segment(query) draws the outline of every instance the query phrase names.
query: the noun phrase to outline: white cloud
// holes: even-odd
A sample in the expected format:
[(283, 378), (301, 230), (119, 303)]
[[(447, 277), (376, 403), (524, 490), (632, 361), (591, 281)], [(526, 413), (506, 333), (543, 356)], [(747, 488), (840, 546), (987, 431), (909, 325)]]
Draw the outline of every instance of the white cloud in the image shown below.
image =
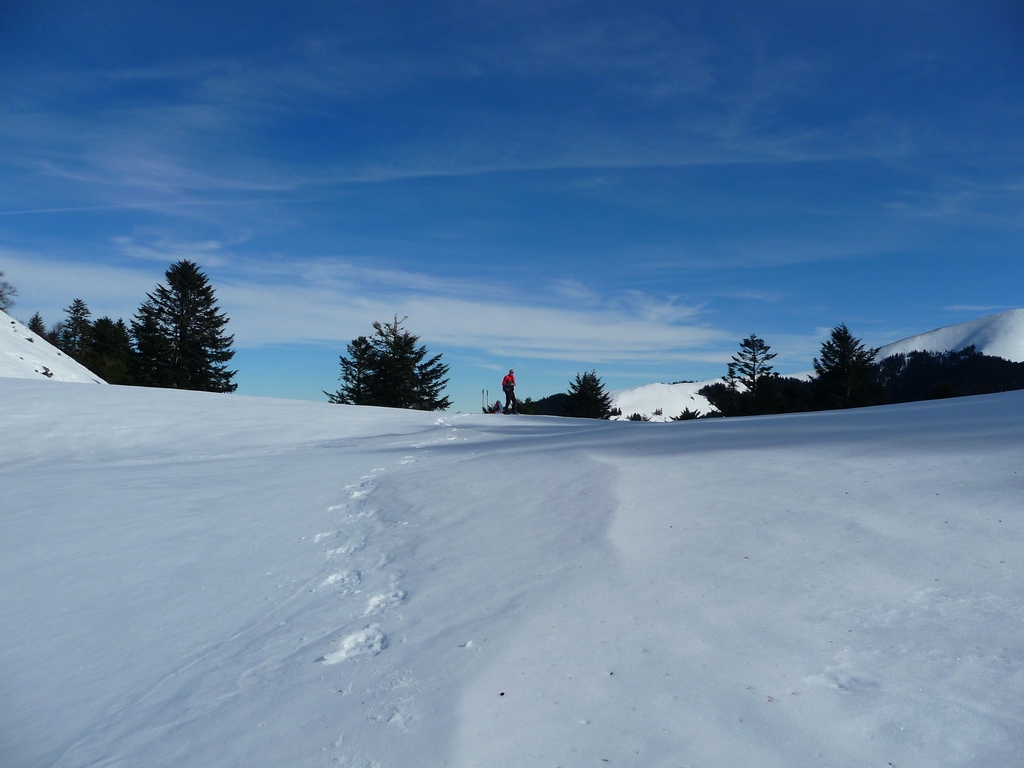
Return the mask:
[(631, 301), (616, 307), (607, 302), (603, 308), (528, 304), (506, 297), (478, 298), (487, 291), (466, 290), (462, 295), (393, 289), (367, 291), (368, 284), (361, 281), (324, 287), (313, 284), (287, 285), (228, 281), (217, 291), (232, 318), (232, 328), (240, 345), (298, 342), (332, 342), (340, 344), (370, 332), (372, 321), (409, 316), (407, 327), (434, 345), (523, 357), (593, 361), (652, 359), (686, 359), (731, 337), (721, 331), (695, 324), (686, 325), (676, 322), (677, 316), (694, 314), (672, 304), (658, 312), (655, 300)]
[(697, 320), (698, 310), (636, 292), (604, 299), (589, 294), (578, 304), (551, 290), (549, 302), (526, 303), (493, 287), (392, 270), (376, 270), (333, 261), (254, 267), (226, 256), (218, 243), (140, 245), (127, 239), (120, 244), (138, 260), (138, 265), (118, 266), (10, 250), (0, 250), (0, 259), (9, 278), (22, 292), (21, 310), (55, 313), (76, 297), (84, 298), (95, 314), (130, 317), (163, 275), (168, 259), (198, 256), (217, 291), (219, 303), (231, 319), (230, 329), (239, 347), (295, 343), (329, 343), (343, 345), (356, 336), (370, 333), (372, 321), (409, 316), (407, 327), (433, 345), (492, 354), (592, 362), (643, 360), (681, 360), (717, 358), (721, 345), (731, 343), (732, 334), (683, 319)]
[(177, 242), (163, 239), (150, 243), (141, 243), (137, 239), (128, 237), (115, 237), (114, 242), (124, 254), (134, 259), (156, 261), (165, 264), (184, 259), (194, 261), (208, 268), (227, 265), (227, 260), (222, 254), (223, 244), (215, 240), (192, 242)]

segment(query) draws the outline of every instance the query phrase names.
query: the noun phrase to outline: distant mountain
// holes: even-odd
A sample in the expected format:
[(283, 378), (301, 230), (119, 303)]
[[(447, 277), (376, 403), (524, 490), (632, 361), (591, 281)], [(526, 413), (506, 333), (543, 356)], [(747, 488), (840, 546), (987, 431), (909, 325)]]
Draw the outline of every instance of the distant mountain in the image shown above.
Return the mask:
[(1014, 309), (963, 323), (944, 327), (910, 337), (882, 347), (876, 359), (881, 360), (890, 355), (915, 351), (943, 352), (960, 350), (972, 345), (982, 354), (998, 357), (1015, 362), (1024, 362), (1024, 309)]
[(62, 382), (107, 384), (102, 379), (15, 320), (0, 310), (0, 378), (39, 378)]
[[(671, 384), (655, 383), (634, 388), (612, 391), (611, 393), (613, 407), (621, 409), (623, 415), (612, 418), (625, 419), (635, 413), (650, 417), (652, 421), (668, 421), (673, 417), (678, 417), (686, 407), (703, 415), (717, 410), (706, 398), (698, 393), (699, 389), (718, 380), (691, 382)], [(656, 414), (659, 409), (661, 414)]]

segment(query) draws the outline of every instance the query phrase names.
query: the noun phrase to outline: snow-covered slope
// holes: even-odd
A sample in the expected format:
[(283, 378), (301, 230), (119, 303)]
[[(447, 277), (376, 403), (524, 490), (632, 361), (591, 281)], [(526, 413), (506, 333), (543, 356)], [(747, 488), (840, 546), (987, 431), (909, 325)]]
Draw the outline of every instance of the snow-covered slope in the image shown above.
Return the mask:
[(1024, 392), (839, 412), (649, 424), (529, 417), (455, 416), (129, 387), (83, 387), (3, 378), (0, 388), (0, 765), (16, 768), (97, 766), (163, 768), (258, 767), (692, 766), (962, 766), (1003, 768), (1024, 763), (1024, 469)]
[(975, 346), (979, 352), (1017, 362), (1024, 362), (1024, 309), (1015, 309), (988, 316), (964, 323), (948, 326), (910, 337), (882, 347), (876, 359), (881, 360), (890, 355), (915, 351), (927, 351), (938, 352), (959, 350), (971, 345)]
[(20, 378), (49, 379), (53, 381), (80, 383), (106, 383), (86, 368), (54, 347), (45, 340), (0, 310), (0, 378)]
[[(651, 421), (670, 421), (672, 417), (677, 417), (687, 408), (702, 414), (717, 410), (707, 399), (698, 393), (699, 389), (718, 380), (670, 384), (656, 383), (629, 389), (611, 391), (612, 405), (622, 410), (622, 415), (614, 418), (622, 420), (635, 413), (650, 417)], [(655, 414), (660, 409), (662, 414)]]

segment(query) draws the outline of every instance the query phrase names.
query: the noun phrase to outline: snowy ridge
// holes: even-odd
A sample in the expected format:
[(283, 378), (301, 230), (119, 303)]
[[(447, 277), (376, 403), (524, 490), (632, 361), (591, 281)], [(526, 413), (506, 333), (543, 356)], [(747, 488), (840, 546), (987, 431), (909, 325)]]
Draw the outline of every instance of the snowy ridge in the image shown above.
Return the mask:
[(130, 387), (80, 387), (0, 378), (0, 476), (4, 477), (0, 538), (0, 766), (143, 765), (152, 768), (490, 766), (904, 766), (1005, 768), (1017, 764), (1024, 745), (1024, 519), (1020, 506), (1024, 392), (844, 411), (645, 425), (595, 420), (438, 414)]
[[(707, 381), (678, 383), (674, 384), (654, 383), (630, 389), (617, 390), (610, 393), (613, 406), (621, 409), (623, 415), (612, 418), (623, 421), (636, 412), (649, 417), (651, 421), (664, 422), (671, 421), (672, 417), (677, 417), (687, 408), (702, 415), (718, 410), (703, 396), (697, 391), (709, 384), (716, 383), (721, 379)], [(661, 415), (655, 414), (658, 409), (662, 411)]]
[(69, 357), (5, 313), (0, 310), (0, 378), (16, 378), (47, 379), (60, 382), (105, 384), (107, 383), (76, 361)]
[(967, 322), (944, 327), (910, 337), (881, 347), (876, 360), (881, 360), (890, 355), (918, 351), (942, 352), (959, 350), (971, 345), (975, 346), (978, 352), (1016, 362), (1024, 362), (1024, 309), (1013, 309)]

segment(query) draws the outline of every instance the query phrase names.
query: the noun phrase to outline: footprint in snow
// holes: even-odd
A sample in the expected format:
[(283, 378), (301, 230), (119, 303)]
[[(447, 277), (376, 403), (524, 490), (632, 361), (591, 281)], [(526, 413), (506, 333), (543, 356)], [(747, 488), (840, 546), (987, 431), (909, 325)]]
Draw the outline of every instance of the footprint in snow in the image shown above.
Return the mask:
[(390, 610), (397, 608), (407, 598), (407, 593), (402, 590), (394, 590), (388, 593), (380, 594), (374, 596), (369, 599), (367, 607), (363, 616), (377, 615), (385, 613)]
[(357, 572), (340, 572), (331, 574), (321, 583), (320, 588), (331, 587), (335, 587), (347, 594), (353, 592), (356, 586), (360, 585), (361, 579), (361, 575)]
[(377, 624), (372, 624), (343, 638), (337, 651), (326, 654), (317, 660), (326, 665), (331, 665), (352, 659), (376, 656), (388, 646), (388, 640)]

